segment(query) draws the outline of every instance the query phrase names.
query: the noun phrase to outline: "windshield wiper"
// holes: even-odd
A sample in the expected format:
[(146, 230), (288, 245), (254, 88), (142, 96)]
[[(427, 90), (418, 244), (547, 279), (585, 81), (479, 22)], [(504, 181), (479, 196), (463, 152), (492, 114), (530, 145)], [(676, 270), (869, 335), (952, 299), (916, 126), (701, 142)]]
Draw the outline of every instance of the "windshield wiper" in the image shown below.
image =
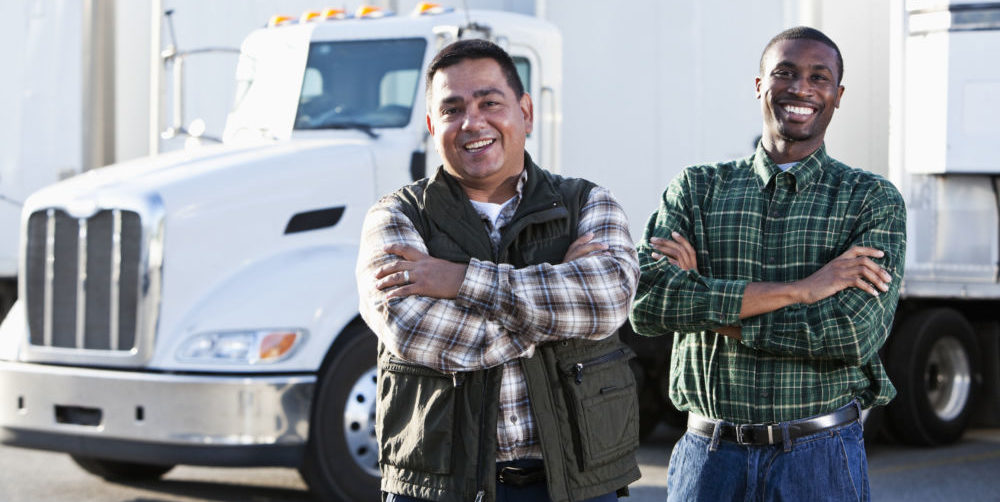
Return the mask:
[(324, 129), (349, 129), (358, 130), (367, 134), (370, 138), (375, 139), (380, 136), (374, 131), (371, 125), (361, 122), (333, 122), (309, 128), (317, 130)]

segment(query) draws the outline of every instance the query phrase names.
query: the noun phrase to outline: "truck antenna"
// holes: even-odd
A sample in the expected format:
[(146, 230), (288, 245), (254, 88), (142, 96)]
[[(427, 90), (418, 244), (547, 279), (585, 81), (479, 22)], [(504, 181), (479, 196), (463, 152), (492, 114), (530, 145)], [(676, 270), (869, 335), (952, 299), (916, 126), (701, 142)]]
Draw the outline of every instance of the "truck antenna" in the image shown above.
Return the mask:
[(176, 50), (177, 46), (177, 42), (176, 38), (173, 24), (172, 20), (172, 16), (174, 12), (174, 9), (168, 9), (164, 11), (165, 20), (168, 26), (169, 31), (171, 39), (171, 44)]

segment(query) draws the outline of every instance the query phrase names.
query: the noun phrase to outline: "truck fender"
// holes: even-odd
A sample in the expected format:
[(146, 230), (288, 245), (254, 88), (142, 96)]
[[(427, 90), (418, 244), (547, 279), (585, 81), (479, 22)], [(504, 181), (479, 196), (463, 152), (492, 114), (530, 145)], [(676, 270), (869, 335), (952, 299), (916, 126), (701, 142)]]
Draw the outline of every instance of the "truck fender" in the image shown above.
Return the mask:
[[(184, 342), (194, 335), (202, 333), (265, 329), (305, 329), (307, 336), (292, 356), (285, 360), (267, 365), (269, 371), (317, 371), (337, 335), (358, 315), (358, 302), (354, 274), (357, 251), (357, 245), (335, 245), (298, 248), (245, 264), (233, 275), (221, 281), (194, 304), (196, 308), (184, 315), (172, 333), (160, 337), (162, 346), (156, 351), (162, 365), (182, 365), (196, 371), (198, 364), (177, 362), (176, 355)], [(219, 371), (219, 365), (200, 364), (206, 370)], [(246, 371), (246, 366), (240, 365), (233, 371)]]

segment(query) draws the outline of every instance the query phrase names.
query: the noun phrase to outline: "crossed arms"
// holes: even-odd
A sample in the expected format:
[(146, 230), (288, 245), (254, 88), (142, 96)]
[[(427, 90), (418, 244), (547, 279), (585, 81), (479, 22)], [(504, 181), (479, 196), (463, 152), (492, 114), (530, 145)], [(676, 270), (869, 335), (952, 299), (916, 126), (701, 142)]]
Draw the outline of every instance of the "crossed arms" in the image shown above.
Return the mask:
[(446, 372), (477, 370), (492, 367), (520, 357), (530, 357), (538, 344), (570, 338), (605, 339), (626, 320), (638, 277), (638, 265), (624, 212), (606, 189), (595, 187), (581, 212), (577, 239), (569, 249), (562, 264), (537, 264), (523, 268), (473, 259), (467, 264), (452, 263), (428, 256), (426, 246), (408, 218), (398, 209), (394, 198), (386, 198), (370, 210), (365, 220), (356, 272), (362, 317), (392, 353), (408, 361)]
[(652, 335), (676, 332), (713, 331), (732, 338), (751, 348), (781, 355), (822, 359), (837, 359), (851, 365), (860, 365), (874, 355), (888, 333), (898, 297), (905, 243), (905, 212), (901, 198), (893, 187), (882, 187), (881, 199), (884, 203), (866, 205), (845, 243), (841, 254), (802, 279), (786, 282), (757, 282), (708, 277), (699, 273), (698, 262), (708, 260), (707, 250), (694, 248), (683, 235), (691, 235), (693, 225), (683, 199), (665, 195), (659, 211), (653, 215), (647, 228), (647, 236), (639, 246), (641, 273), (639, 289), (633, 309), (632, 321), (637, 332)]

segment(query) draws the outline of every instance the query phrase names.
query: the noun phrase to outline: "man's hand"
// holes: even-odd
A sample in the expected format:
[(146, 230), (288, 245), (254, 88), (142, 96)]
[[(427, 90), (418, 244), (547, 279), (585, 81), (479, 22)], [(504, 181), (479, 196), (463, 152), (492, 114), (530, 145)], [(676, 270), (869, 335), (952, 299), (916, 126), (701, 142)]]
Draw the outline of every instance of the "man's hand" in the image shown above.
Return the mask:
[(653, 236), (650, 240), (650, 244), (657, 252), (651, 253), (652, 258), (659, 260), (666, 257), (671, 263), (685, 270), (697, 270), (697, 259), (695, 250), (691, 244), (682, 236), (676, 232), (671, 232), (672, 239), (667, 239)]
[(873, 248), (854, 246), (806, 278), (794, 283), (799, 291), (801, 303), (811, 304), (833, 295), (846, 288), (855, 287), (863, 290), (874, 296), (879, 296), (879, 289), (883, 292), (888, 291), (892, 276), (870, 258), (880, 258), (884, 256), (884, 252)]
[(446, 299), (454, 299), (457, 295), (465, 276), (468, 264), (456, 263), (432, 257), (410, 246), (395, 243), (383, 249), (386, 253), (396, 255), (403, 259), (379, 268), (376, 272), (376, 288), (383, 291), (392, 288), (386, 295), (387, 299), (415, 295)]
[(594, 235), (593, 232), (588, 232), (575, 240), (569, 247), (564, 258), (563, 263), (567, 263), (573, 260), (584, 257), (596, 252), (600, 252), (606, 250), (608, 246), (600, 242), (593, 242)]

